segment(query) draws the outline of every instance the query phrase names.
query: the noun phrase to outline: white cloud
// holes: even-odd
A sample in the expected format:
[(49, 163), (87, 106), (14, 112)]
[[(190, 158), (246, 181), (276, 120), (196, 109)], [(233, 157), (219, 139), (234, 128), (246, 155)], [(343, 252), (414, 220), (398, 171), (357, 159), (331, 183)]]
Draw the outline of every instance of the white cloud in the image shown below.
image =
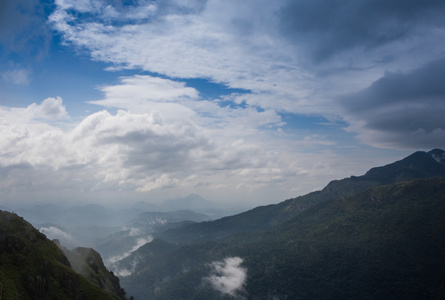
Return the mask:
[(33, 103), (25, 108), (8, 107), (4, 107), (0, 106), (0, 116), (2, 116), (4, 122), (3, 125), (10, 124), (15, 124), (24, 123), (41, 119), (42, 120), (53, 120), (62, 119), (68, 116), (65, 106), (63, 105), (63, 101), (60, 97), (54, 98), (45, 98), (40, 104)]
[(121, 78), (121, 84), (110, 86), (104, 86), (100, 88), (105, 97), (102, 100), (90, 101), (90, 103), (106, 107), (111, 107), (125, 109), (133, 113), (162, 111), (162, 117), (169, 120), (186, 119), (191, 117), (196, 113), (190, 108), (183, 104), (189, 102), (198, 98), (198, 92), (194, 89), (186, 86), (181, 82), (149, 76), (138, 76)]
[[(193, 122), (209, 123), (206, 118), (202, 118), (195, 113), (191, 119), (183, 115), (177, 118), (164, 119), (162, 113), (156, 110), (150, 111), (150, 105), (136, 113), (120, 110), (114, 115), (106, 111), (94, 113), (84, 118), (80, 123), (60, 126), (45, 122), (67, 114), (60, 98), (47, 98), (40, 104), (33, 104), (25, 108), (0, 108), (0, 114), (4, 122), (0, 122), (0, 128), (3, 138), (0, 144), (0, 163), (2, 167), (15, 168), (22, 166), (41, 172), (45, 169), (59, 172), (57, 182), (62, 186), (82, 186), (91, 190), (111, 189), (136, 190), (144, 192), (160, 189), (179, 187), (189, 187), (201, 185), (203, 180), (209, 185), (220, 186), (221, 177), (245, 176), (247, 188), (250, 178), (256, 176), (253, 171), (249, 176), (239, 170), (247, 168), (254, 170), (258, 168), (271, 171), (274, 178), (279, 175), (276, 168), (265, 166), (275, 160), (256, 140), (248, 141), (241, 137), (256, 133), (256, 127), (275, 120), (275, 116), (268, 119), (267, 113), (246, 109), (247, 113), (233, 114), (232, 121), (225, 119), (222, 125), (205, 128)], [(5, 178), (9, 185), (26, 183), (32, 172), (28, 171), (29, 175), (22, 178)], [(187, 109), (180, 97), (174, 105)], [(243, 123), (242, 118), (258, 119), (258, 122)], [(45, 183), (45, 178), (41, 177), (36, 182)], [(210, 107), (218, 106), (209, 102)], [(261, 172), (267, 178), (267, 172)]]
[(148, 102), (175, 102), (190, 98), (195, 100), (198, 96), (198, 92), (194, 88), (186, 87), (184, 83), (157, 77), (137, 75), (133, 77), (127, 77), (121, 78), (122, 84), (118, 85), (101, 87), (101, 90), (105, 95), (106, 100), (98, 101), (91, 101), (91, 103), (98, 104), (103, 106), (126, 107), (122, 101), (124, 99), (139, 103)]
[(38, 230), (45, 234), (48, 238), (52, 240), (55, 239), (59, 239), (63, 242), (72, 242), (73, 239), (71, 235), (60, 229), (56, 227), (52, 226), (48, 227), (42, 227)]
[[(132, 247), (132, 248), (125, 252), (119, 255), (111, 257), (107, 260), (107, 266), (113, 268), (114, 265), (121, 260), (129, 256), (135, 251), (147, 243), (151, 242), (154, 239), (150, 236), (143, 236), (136, 239), (135, 243)], [(131, 236), (133, 235), (128, 235)]]
[(26, 110), (31, 114), (33, 118), (37, 119), (39, 118), (52, 120), (64, 118), (68, 115), (65, 108), (62, 103), (64, 101), (59, 97), (55, 98), (46, 98), (40, 105), (34, 104), (29, 105)]
[(131, 275), (134, 271), (139, 261), (138, 257), (134, 258), (129, 269), (127, 268), (123, 268), (119, 265), (120, 261), (128, 257), (135, 251), (144, 245), (151, 242), (153, 239), (153, 237), (149, 235), (144, 235), (140, 229), (136, 228), (131, 228), (128, 234), (129, 237), (139, 237), (134, 240), (134, 244), (131, 248), (124, 252), (118, 255), (113, 256), (106, 259), (106, 264), (107, 268), (111, 269), (116, 275), (121, 276), (127, 276)]
[(221, 261), (216, 261), (211, 264), (211, 274), (209, 277), (205, 277), (204, 280), (208, 282), (217, 290), (223, 294), (229, 295), (233, 297), (237, 296), (237, 292), (242, 290), (247, 278), (247, 268), (241, 266), (243, 259), (239, 257), (228, 257)]

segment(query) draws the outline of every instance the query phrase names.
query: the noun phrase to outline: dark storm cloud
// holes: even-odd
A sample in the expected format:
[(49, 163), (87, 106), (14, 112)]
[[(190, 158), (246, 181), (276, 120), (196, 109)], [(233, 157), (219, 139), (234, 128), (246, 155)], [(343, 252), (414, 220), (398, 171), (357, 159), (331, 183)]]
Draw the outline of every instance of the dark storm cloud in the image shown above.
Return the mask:
[(280, 11), (280, 28), (285, 35), (296, 42), (299, 46), (303, 45), (314, 61), (321, 62), (341, 52), (359, 47), (366, 49), (372, 49), (404, 38), (415, 33), (416, 29), (423, 26), (432, 27), (445, 27), (445, 21), (445, 2), (436, 0), (424, 1), (415, 1), (395, 0), (391, 1), (377, 0), (359, 0), (355, 1), (337, 0), (303, 0), (301, 1), (291, 1)]
[(445, 86), (444, 82), (445, 74), (445, 57), (434, 61), (420, 68), (409, 73), (388, 73), (383, 77), (376, 81), (368, 88), (355, 94), (344, 97), (342, 103), (348, 112), (356, 113), (365, 112), (382, 107), (387, 107), (393, 104), (417, 104), (421, 106), (432, 105), (445, 104)]
[[(363, 122), (363, 129), (381, 133), (381, 139), (404, 147), (420, 147), (443, 146), (445, 142), (440, 138), (445, 132), (445, 87), (444, 83), (445, 73), (445, 58), (441, 58), (408, 73), (388, 73), (363, 91), (340, 98), (340, 102), (343, 106), (349, 118)], [(378, 142), (379, 138), (377, 134), (373, 136), (374, 142)]]
[(426, 133), (430, 133), (437, 129), (445, 129), (445, 121), (443, 108), (438, 110), (433, 107), (426, 106), (420, 109), (415, 107), (410, 108), (406, 108), (400, 111), (379, 114), (377, 115), (373, 115), (367, 118), (367, 123), (365, 127), (370, 129), (382, 131), (409, 132), (414, 132), (418, 130), (422, 130)]

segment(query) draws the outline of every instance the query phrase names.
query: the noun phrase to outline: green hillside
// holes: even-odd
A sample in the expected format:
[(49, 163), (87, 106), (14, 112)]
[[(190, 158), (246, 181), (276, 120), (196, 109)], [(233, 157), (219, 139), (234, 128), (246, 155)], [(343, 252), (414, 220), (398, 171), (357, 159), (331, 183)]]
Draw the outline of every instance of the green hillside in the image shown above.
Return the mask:
[[(427, 179), (393, 184), (373, 188), (349, 197), (343, 197), (315, 205), (298, 216), (269, 231), (239, 234), (223, 239), (184, 246), (175, 251), (160, 255), (148, 264), (141, 262), (135, 273), (123, 279), (123, 285), (138, 299), (302, 299), (445, 299), (445, 218), (445, 179)], [(228, 257), (238, 257), (243, 260), (241, 266), (247, 270), (245, 283), (234, 294), (225, 294), (210, 286), (207, 279), (211, 274), (212, 263), (224, 261)]]
[(2, 289), (1, 299), (12, 299), (16, 300), (23, 299), (76, 299), (80, 300), (115, 299), (121, 299), (101, 289), (79, 274), (73, 271), (67, 258), (55, 243), (51, 241), (22, 218), (12, 213), (0, 210), (0, 281)]

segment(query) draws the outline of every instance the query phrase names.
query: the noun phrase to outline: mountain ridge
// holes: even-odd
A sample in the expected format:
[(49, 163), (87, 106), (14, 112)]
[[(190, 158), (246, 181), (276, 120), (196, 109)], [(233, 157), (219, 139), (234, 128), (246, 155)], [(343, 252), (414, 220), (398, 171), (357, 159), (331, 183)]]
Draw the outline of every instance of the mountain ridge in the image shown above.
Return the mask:
[[(218, 220), (187, 225), (179, 228), (171, 229), (155, 236), (171, 242), (182, 243), (188, 243), (225, 237), (237, 232), (252, 232), (269, 229), (277, 225), (287, 221), (316, 204), (331, 199), (349, 196), (372, 187), (402, 181), (435, 177), (445, 178), (445, 151), (437, 148), (428, 152), (418, 151), (401, 160), (379, 167), (372, 168), (362, 176), (353, 176), (339, 180), (333, 180), (322, 190), (286, 200), (280, 203), (257, 207), (248, 211), (232, 216), (225, 217)], [(442, 158), (439, 162), (433, 156)]]

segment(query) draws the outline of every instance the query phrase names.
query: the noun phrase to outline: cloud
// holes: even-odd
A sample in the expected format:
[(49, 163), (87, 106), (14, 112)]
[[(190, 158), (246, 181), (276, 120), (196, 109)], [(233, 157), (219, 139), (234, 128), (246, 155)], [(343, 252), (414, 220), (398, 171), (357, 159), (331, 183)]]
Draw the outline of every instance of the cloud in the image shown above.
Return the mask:
[(205, 6), (200, 2), (166, 1), (160, 3), (154, 11), (155, 15), (137, 24), (124, 22), (113, 25), (104, 21), (103, 11), (91, 10), (93, 17), (89, 19), (76, 18), (69, 10), (60, 5), (50, 17), (50, 21), (54, 28), (63, 34), (65, 41), (72, 45), (89, 50), (93, 59), (112, 63), (115, 68), (137, 68), (166, 75), (172, 78), (204, 78), (225, 84), (231, 87), (264, 92), (269, 96), (264, 102), (272, 106), (276, 97), (295, 110), (300, 106), (292, 104), (306, 92), (304, 77), (299, 71), (296, 66), (292, 66), (294, 50), (280, 40), (274, 37), (275, 32), (270, 32), (270, 27), (264, 22), (274, 19), (270, 13), (281, 6), (275, 2), (265, 1), (246, 1), (246, 5), (231, 1), (208, 1)]
[[(103, 9), (90, 8), (91, 18), (84, 19), (77, 17), (63, 5), (59, 6), (50, 18), (54, 27), (64, 35), (66, 41), (76, 46), (88, 49), (94, 59), (110, 62), (120, 67), (139, 68), (173, 77), (192, 78), (207, 78), (233, 86), (261, 92), (279, 92), (295, 96), (312, 90), (314, 72), (328, 71), (335, 67), (334, 72), (351, 70), (378, 65), (377, 61), (401, 60), (408, 66), (408, 62), (417, 55), (421, 57), (442, 51), (443, 43), (437, 40), (443, 35), (441, 28), (445, 26), (442, 17), (445, 7), (439, 0), (420, 4), (399, 2), (388, 4), (382, 1), (370, 1), (362, 0), (351, 3), (336, 1), (282, 1), (278, 2), (262, 1), (223, 1), (162, 1), (157, 4), (150, 3), (152, 13), (139, 23), (126, 22), (119, 14), (115, 17), (123, 22), (112, 24), (105, 21), (107, 16)], [(318, 64), (311, 66), (307, 57), (315, 57), (316, 61), (322, 61), (325, 66)], [(146, 9), (147, 2), (139, 6), (130, 6), (133, 11)], [(424, 42), (436, 40), (427, 47)], [(406, 50), (411, 45), (412, 51)]]
[(215, 289), (223, 294), (229, 295), (236, 298), (238, 292), (242, 290), (247, 278), (247, 268), (241, 266), (243, 259), (239, 257), (228, 257), (221, 261), (216, 261), (211, 264), (211, 274), (209, 277), (205, 277), (203, 280), (210, 283)]
[[(179, 81), (166, 80), (164, 84), (158, 78), (159, 86), (176, 86), (178, 98), (171, 97), (159, 107), (155, 98), (145, 98), (150, 92), (151, 83), (155, 80), (151, 76), (125, 77), (117, 86), (103, 86), (105, 97), (97, 101), (96, 105), (123, 106), (113, 113), (103, 109), (75, 121), (69, 117), (61, 98), (47, 98), (39, 104), (32, 104), (25, 108), (9, 107), (0, 107), (0, 181), (3, 199), (10, 201), (20, 199), (65, 200), (82, 199), (107, 203), (128, 199), (141, 200), (147, 197), (159, 200), (178, 197), (185, 193), (196, 192), (215, 202), (220, 201), (234, 206), (264, 203), (292, 197), (296, 186), (301, 187), (301, 194), (322, 187), (331, 179), (366, 171), (372, 162), (358, 161), (349, 156), (345, 158), (321, 148), (325, 145), (334, 146), (328, 137), (307, 136), (306, 131), (300, 136), (289, 137), (284, 131), (276, 133), (282, 124), (281, 118), (274, 110), (260, 110), (245, 104), (238, 106), (225, 105), (225, 99), (208, 99), (194, 98), (195, 92)], [(135, 91), (128, 99), (123, 92), (129, 85), (134, 85)], [(315, 147), (319, 151), (324, 151), (322, 158), (312, 152)]]
[(29, 83), (30, 79), (29, 79), (31, 72), (29, 69), (21, 68), (14, 68), (14, 69), (7, 71), (3, 72), (2, 77), (4, 81), (11, 83), (17, 84), (26, 85)]
[(188, 101), (198, 99), (198, 92), (193, 88), (185, 86), (185, 83), (146, 75), (145, 76), (137, 75), (132, 77), (122, 77), (120, 85), (104, 86), (100, 88), (105, 97), (101, 100), (91, 101), (89, 103), (106, 107), (110, 107), (124, 109), (134, 112), (139, 112), (162, 111), (162, 117), (171, 120), (188, 118), (196, 113), (191, 109), (183, 104)]
[(99, 89), (105, 94), (106, 100), (92, 101), (90, 103), (106, 106), (119, 107), (126, 107), (122, 100), (124, 99), (136, 102), (173, 102), (180, 101), (183, 99), (196, 99), (198, 96), (198, 92), (193, 88), (185, 86), (185, 83), (146, 75), (138, 75), (131, 77), (127, 77), (121, 78), (121, 85), (105, 86)]
[(32, 104), (25, 109), (32, 115), (32, 118), (37, 119), (39, 118), (53, 120), (65, 118), (69, 114), (67, 114), (65, 106), (63, 106), (63, 100), (59, 97), (55, 98), (46, 98), (40, 105)]
[[(445, 43), (443, 15), (445, 11), (444, 1), (428, 1), (424, 3), (387, 2), (378, 0), (342, 1), (225, 1), (173, 1), (141, 2), (136, 5), (123, 6), (97, 1), (74, 2), (65, 0), (56, 2), (57, 6), (49, 19), (54, 29), (61, 33), (66, 44), (88, 51), (93, 59), (111, 64), (110, 70), (126, 68), (147, 71), (173, 78), (203, 78), (233, 88), (245, 89), (246, 93), (229, 96), (230, 102), (244, 104), (278, 114), (283, 112), (308, 115), (318, 114), (330, 120), (348, 120), (351, 127), (359, 128), (350, 116), (343, 117), (344, 104), (338, 97), (370, 86), (380, 78), (391, 84), (398, 84), (397, 80), (390, 80), (390, 74), (407, 74), (442, 56)], [(196, 91), (177, 82), (141, 76), (122, 80), (123, 85), (102, 89), (108, 97), (93, 103), (135, 110), (150, 103), (154, 109), (162, 110), (165, 118), (186, 114), (190, 117), (209, 109), (214, 103), (193, 101), (200, 97)], [(123, 97), (114, 98), (107, 95), (127, 91), (134, 82), (139, 87), (143, 80), (149, 93), (126, 105)], [(417, 147), (430, 147), (432, 140), (440, 137), (441, 126), (434, 117), (429, 127), (435, 127), (434, 135), (426, 128), (418, 128), (430, 134), (430, 138), (412, 138), (410, 144), (420, 143)], [(218, 121), (225, 122), (224, 116), (245, 113), (249, 110), (224, 110)], [(426, 78), (417, 82), (427, 89), (430, 76), (426, 73), (417, 73)], [(406, 147), (401, 138), (384, 147)], [(384, 143), (371, 142), (371, 138), (361, 138), (362, 142), (381, 147)], [(390, 139), (384, 131), (373, 131), (373, 136)], [(379, 121), (390, 122), (390, 116), (383, 114)], [(368, 102), (379, 102), (386, 98), (371, 98)], [(216, 113), (213, 109), (213, 118), (204, 120), (217, 122)], [(175, 101), (176, 97), (182, 97), (182, 103)], [(415, 113), (407, 110), (407, 118)], [(130, 21), (130, 11), (136, 16)], [(157, 89), (156, 79), (162, 82)], [(173, 114), (165, 113), (172, 108)], [(419, 131), (418, 136), (426, 137)]]
[[(218, 101), (196, 100), (176, 94), (178, 98), (171, 97), (164, 107), (152, 106), (154, 99), (146, 101), (138, 95), (145, 95), (149, 89), (143, 86), (147, 81), (142, 80), (140, 93), (133, 93), (125, 105), (124, 96), (120, 96), (121, 88), (133, 80), (128, 79), (116, 89), (104, 87), (108, 92), (102, 104), (110, 103), (109, 99), (119, 99), (119, 105), (133, 107), (134, 103), (139, 103), (137, 113), (119, 109), (114, 115), (105, 110), (88, 115), (78, 123), (71, 124), (61, 98), (47, 98), (39, 104), (32, 104), (25, 108), (0, 107), (0, 131), (3, 137), (0, 143), (0, 164), (3, 174), (2, 184), (11, 192), (25, 185), (31, 190), (48, 190), (61, 191), (72, 195), (74, 191), (131, 191), (148, 192), (158, 190), (190, 189), (200, 187), (210, 190), (235, 186), (239, 189), (253, 190), (282, 183), (301, 173), (292, 169), (299, 168), (285, 159), (268, 145), (263, 143), (270, 140), (266, 133), (259, 131), (259, 127), (273, 124), (281, 119), (272, 111), (259, 111), (248, 107), (235, 109), (220, 107)], [(174, 83), (188, 95), (190, 91), (180, 83)], [(169, 109), (177, 106), (179, 111), (192, 111), (189, 115)], [(164, 112), (170, 117), (164, 119)], [(174, 84), (168, 79), (166, 84)], [(149, 84), (153, 78), (148, 77)]]
[(283, 33), (297, 44), (303, 46), (316, 62), (324, 62), (334, 56), (360, 48), (366, 51), (375, 50), (418, 35), (422, 31), (434, 28), (443, 28), (445, 24), (442, 17), (445, 10), (445, 4), (440, 1), (430, 1), (423, 3), (400, 1), (391, 1), (393, 2), (363, 0), (351, 2), (339, 1), (314, 1), (305, 0), (301, 1), (289, 1), (280, 12), (280, 27)]
[[(153, 237), (149, 236), (144, 236), (137, 239), (136, 239), (135, 243), (132, 247), (132, 248), (125, 252), (120, 255), (114, 256), (107, 259), (107, 265), (108, 265), (112, 268), (121, 260), (129, 256), (135, 251), (147, 243), (150, 243), (153, 239)], [(134, 236), (130, 234), (129, 236)]]
[(127, 276), (131, 275), (134, 271), (139, 262), (139, 258), (137, 256), (133, 258), (130, 268), (122, 267), (120, 263), (124, 259), (128, 257), (135, 251), (144, 245), (151, 242), (153, 239), (153, 237), (149, 235), (145, 235), (140, 229), (136, 228), (131, 228), (127, 236), (131, 237), (135, 237), (134, 241), (134, 245), (129, 249), (121, 254), (110, 257), (106, 259), (106, 266), (119, 276)]
[(415, 149), (421, 145), (426, 148), (444, 147), (445, 122), (443, 115), (445, 108), (445, 88), (441, 81), (445, 74), (445, 58), (440, 58), (421, 67), (407, 72), (389, 72), (365, 89), (358, 92), (341, 97), (340, 102), (346, 111), (347, 117), (351, 124), (350, 130), (359, 133), (359, 137), (365, 142), (379, 146), (388, 147)]
[(63, 241), (64, 243), (68, 242), (72, 242), (73, 239), (71, 235), (60, 229), (56, 227), (52, 226), (48, 227), (42, 227), (38, 230), (45, 234), (48, 238), (52, 240), (55, 239), (59, 239)]
[[(423, 4), (364, 0), (351, 2), (339, 1), (268, 1), (264, 0), (228, 1), (134, 1), (124, 5), (117, 1), (57, 0), (47, 23), (59, 33), (64, 45), (90, 55), (93, 60), (107, 63), (110, 70), (132, 69), (116, 83), (98, 87), (104, 97), (89, 102), (101, 110), (72, 121), (60, 98), (50, 98), (26, 108), (0, 107), (0, 129), (2, 136), (0, 143), (0, 185), (17, 192), (24, 185), (36, 190), (59, 186), (71, 196), (76, 192), (108, 192), (118, 199), (121, 193), (137, 191), (162, 198), (175, 197), (185, 191), (227, 199), (236, 194), (237, 199), (279, 199), (294, 196), (292, 191), (302, 186), (301, 193), (323, 187), (329, 180), (363, 172), (378, 162), (363, 162), (351, 154), (361, 152), (369, 145), (392, 148), (434, 148), (443, 146), (443, 89), (440, 84), (445, 66), (442, 59), (445, 42), (442, 1), (428, 1)], [(209, 99), (200, 94), (190, 78), (200, 78), (224, 88), (242, 89), (235, 93)], [(291, 122), (302, 116), (306, 120), (316, 120), (316, 133)], [(357, 145), (352, 135), (357, 135), (365, 145)], [(136, 73), (152, 75), (127, 75)]]
[(48, 121), (62, 119), (68, 117), (68, 115), (65, 106), (63, 105), (63, 101), (61, 97), (52, 98), (50, 97), (43, 100), (40, 104), (34, 103), (31, 104), (25, 108), (5, 107), (0, 106), (0, 115), (5, 120), (1, 124), (5, 126), (12, 123), (17, 124), (29, 122), (36, 120), (46, 120)]

